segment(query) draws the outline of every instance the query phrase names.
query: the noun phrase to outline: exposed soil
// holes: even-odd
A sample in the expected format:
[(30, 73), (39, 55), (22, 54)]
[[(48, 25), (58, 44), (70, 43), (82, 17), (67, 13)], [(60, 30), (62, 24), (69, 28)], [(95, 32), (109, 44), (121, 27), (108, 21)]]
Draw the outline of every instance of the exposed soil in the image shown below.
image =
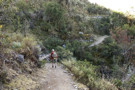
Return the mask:
[(73, 82), (71, 75), (66, 71), (62, 68), (62, 65), (55, 67), (57, 68), (52, 68), (50, 63), (47, 63), (45, 66), (46, 73), (44, 75), (43, 73), (44, 79), (42, 77), (40, 80), (41, 84), (42, 84), (40, 88), (40, 90), (77, 90), (77, 88), (75, 88), (74, 84), (74, 80)]

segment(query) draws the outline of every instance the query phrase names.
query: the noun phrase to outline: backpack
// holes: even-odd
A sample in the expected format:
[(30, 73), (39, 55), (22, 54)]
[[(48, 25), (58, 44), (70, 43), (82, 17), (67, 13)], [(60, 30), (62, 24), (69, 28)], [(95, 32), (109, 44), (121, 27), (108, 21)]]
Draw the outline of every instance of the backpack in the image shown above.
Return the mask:
[(57, 57), (57, 53), (55, 52), (53, 52), (52, 57), (55, 58)]

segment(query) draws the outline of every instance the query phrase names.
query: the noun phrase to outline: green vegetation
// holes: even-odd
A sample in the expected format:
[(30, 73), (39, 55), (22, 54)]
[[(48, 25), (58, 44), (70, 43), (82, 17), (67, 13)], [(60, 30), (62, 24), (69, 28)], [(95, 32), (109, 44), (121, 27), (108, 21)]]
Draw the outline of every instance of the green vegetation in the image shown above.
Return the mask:
[(63, 42), (64, 41), (59, 38), (53, 37), (48, 37), (43, 43), (44, 46), (50, 50), (53, 48), (55, 49), (57, 46), (62, 46)]
[(73, 57), (73, 53), (66, 49), (62, 47), (58, 46), (56, 49), (56, 51), (59, 51), (57, 52), (59, 56), (59, 61), (62, 61), (64, 59), (68, 59), (69, 60)]
[[(96, 4), (89, 3), (85, 0), (71, 0), (67, 1), (61, 0), (29, 0), (1, 0), (0, 3), (0, 64), (0, 69), (1, 71), (4, 65), (8, 68), (11, 68), (16, 71), (18, 70), (14, 66), (21, 68), (20, 72), (27, 72), (32, 73), (31, 67), (39, 66), (40, 67), (46, 62), (44, 61), (38, 62), (38, 58), (37, 55), (41, 54), (40, 49), (36, 47), (40, 42), (44, 44), (42, 45), (50, 51), (53, 47), (57, 51), (59, 56), (59, 60), (71, 70), (75, 75), (77, 80), (84, 83), (92, 89), (103, 90), (115, 89), (117, 85), (117, 87), (123, 89), (123, 84), (122, 79), (127, 73), (127, 69), (130, 64), (134, 64), (135, 56), (135, 45), (134, 47), (135, 39), (135, 19), (129, 17), (124, 15), (124, 14), (112, 11), (105, 8)], [(105, 39), (102, 43), (96, 46), (90, 47), (91, 44), (94, 40), (95, 36), (99, 35), (108, 35), (109, 37)], [(13, 53), (23, 55), (26, 62), (26, 64), (22, 64), (18, 63)], [(9, 72), (2, 71), (0, 74), (1, 82), (5, 82), (6, 77), (3, 77)], [(124, 83), (130, 83), (130, 87), (134, 85), (134, 76), (132, 76), (132, 81), (131, 79)], [(11, 65), (8, 63), (13, 61), (15, 61), (14, 64), (16, 65)], [(76, 62), (71, 60), (77, 58)], [(63, 44), (66, 47), (62, 47)], [(6, 57), (6, 63), (4, 61)]]
[[(8, 84), (12, 79), (11, 75), (17, 75), (22, 72), (26, 72), (31, 74), (33, 71), (32, 72), (32, 67), (37, 67), (37, 64), (38, 60), (37, 56), (40, 52), (38, 48), (36, 47), (37, 43), (37, 42), (34, 36), (32, 35), (28, 35), (30, 36), (23, 37), (23, 35), (19, 33), (15, 33), (1, 32), (0, 30), (0, 53), (1, 57), (0, 62), (0, 82), (5, 83), (3, 84), (7, 83)], [(24, 57), (24, 61), (23, 59), (22, 57)]]
[(44, 66), (46, 62), (45, 60), (40, 60), (42, 61), (38, 61), (38, 65), (37, 65), (39, 68), (44, 67)]
[(68, 60), (69, 61), (65, 60), (61, 62), (72, 72), (72, 74), (73, 72), (77, 80), (83, 83), (88, 86), (91, 90), (119, 90), (115, 87), (116, 86), (112, 84), (104, 79), (100, 79), (99, 76), (98, 77), (95, 71), (97, 67), (91, 64), (87, 61), (82, 61)]
[(102, 15), (106, 15), (110, 14), (111, 11), (103, 7), (96, 4), (90, 3), (88, 6), (87, 10), (90, 15), (94, 14), (98, 15), (96, 14)]
[(135, 30), (135, 25), (131, 25), (131, 26), (128, 24), (124, 24), (122, 28), (123, 30), (127, 30), (128, 35), (130, 35), (135, 36), (135, 31), (134, 28)]
[(32, 55), (36, 55), (40, 52), (38, 52), (38, 48), (36, 48), (37, 42), (35, 40), (34, 36), (30, 35), (29, 35), (25, 37), (24, 38), (21, 34), (17, 33), (19, 34), (15, 33), (11, 33), (13, 34), (7, 32), (6, 34), (1, 32), (0, 36), (1, 38), (1, 45), (2, 49), (6, 49), (4, 51), (5, 53), (9, 53), (11, 50), (11, 52), (14, 51), (17, 53), (19, 53), (25, 55), (25, 57), (29, 57), (29, 59)]

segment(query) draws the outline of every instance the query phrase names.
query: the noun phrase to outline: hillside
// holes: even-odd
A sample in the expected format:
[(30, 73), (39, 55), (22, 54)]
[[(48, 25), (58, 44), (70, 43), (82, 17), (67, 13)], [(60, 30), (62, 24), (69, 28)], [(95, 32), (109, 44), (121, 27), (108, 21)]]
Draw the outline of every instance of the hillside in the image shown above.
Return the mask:
[(42, 56), (51, 52), (54, 48), (57, 52), (59, 57), (58, 61), (65, 66), (74, 74), (75, 80), (87, 86), (91, 90), (112, 90), (112, 88), (123, 90), (126, 89), (128, 90), (132, 88), (134, 89), (135, 80), (135, 61), (135, 19), (130, 16), (126, 16), (121, 13), (112, 11), (102, 6), (88, 2), (87, 0), (0, 0), (0, 82), (4, 86), (17, 79), (13, 78), (19, 75), (29, 76), (33, 76), (31, 74), (38, 72), (38, 68), (42, 68), (46, 62), (46, 60), (40, 60)]

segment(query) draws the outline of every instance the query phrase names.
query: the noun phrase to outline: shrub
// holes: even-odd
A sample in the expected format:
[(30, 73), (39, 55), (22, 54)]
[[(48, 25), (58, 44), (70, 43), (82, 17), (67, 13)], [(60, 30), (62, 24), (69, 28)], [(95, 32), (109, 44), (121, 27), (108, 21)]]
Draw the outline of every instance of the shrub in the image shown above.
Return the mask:
[[(129, 89), (133, 87), (133, 89), (134, 90), (135, 79), (135, 75), (134, 74), (130, 76), (128, 80), (123, 83), (123, 84), (127, 90), (129, 90)], [(131, 90), (132, 90), (132, 89), (131, 89)]]
[[(118, 90), (118, 89), (115, 85), (108, 81), (104, 79), (100, 79), (96, 81), (95, 86), (96, 90)], [(94, 90), (94, 89), (93, 88), (93, 90)]]
[(44, 42), (43, 40), (43, 45), (50, 50), (53, 49), (54, 49), (58, 46), (62, 46), (63, 42), (61, 39), (54, 37), (48, 37)]
[(92, 4), (92, 3), (88, 5), (87, 10), (89, 14), (110, 14), (110, 11), (103, 7), (96, 4)]
[(38, 58), (37, 57), (38, 54), (40, 53), (38, 48), (36, 47), (37, 43), (35, 40), (36, 39), (32, 36), (28, 36), (30, 37), (25, 37), (21, 43), (22, 43), (22, 44), (21, 48), (17, 50), (18, 52), (24, 55), (25, 55), (26, 58), (30, 58), (34, 61), (37, 61)]
[(49, 20), (52, 24), (53, 26), (54, 24), (54, 27), (58, 25), (56, 24), (60, 24), (57, 22), (60, 22), (63, 17), (64, 13), (64, 9), (61, 7), (62, 6), (55, 2), (51, 2), (47, 4), (49, 5), (46, 6), (46, 12), (45, 12), (47, 16), (49, 19)]
[(4, 33), (0, 31), (0, 47), (1, 45), (4, 49), (5, 48), (9, 47), (10, 43), (9, 45), (10, 40), (9, 35)]
[(122, 85), (122, 81), (118, 79), (113, 79), (112, 81), (115, 85), (116, 86), (119, 88), (121, 88)]
[(10, 34), (7, 32), (5, 33), (0, 34), (0, 37), (4, 39), (1, 40), (2, 48), (4, 49), (4, 53), (8, 54), (9, 52), (9, 55), (11, 51), (12, 53), (12, 51), (18, 54), (22, 54), (26, 57), (24, 58), (30, 58), (32, 60), (33, 58), (34, 62), (36, 58), (37, 60), (37, 55), (40, 53), (38, 48), (36, 47), (37, 43), (35, 38), (33, 37), (35, 36), (29, 35), (25, 37), (24, 37), (19, 33), (14, 33)]
[(5, 71), (0, 71), (0, 82), (5, 83), (7, 83), (7, 72)]
[(74, 40), (74, 41), (70, 43), (68, 41), (66, 44), (66, 48), (69, 49), (72, 53), (73, 51), (74, 56), (78, 58), (79, 59), (87, 59), (85, 57), (86, 55), (84, 54), (89, 54), (84, 52), (86, 52), (85, 47), (89, 44), (85, 42), (80, 42), (76, 40)]
[(46, 60), (41, 60), (40, 62), (39, 60), (37, 66), (40, 68), (44, 66), (46, 62)]
[(60, 4), (59, 4), (55, 2), (49, 2), (46, 7), (45, 14), (47, 16), (49, 23), (50, 24), (48, 24), (50, 28), (48, 29), (51, 29), (51, 33), (55, 31), (56, 31), (62, 34), (67, 33), (65, 31), (66, 27), (65, 22), (66, 24), (65, 16), (64, 18), (65, 11)]
[(123, 31), (124, 30), (126, 29), (128, 33), (128, 35), (130, 35), (134, 36), (135, 34), (135, 25), (134, 24), (130, 26), (129, 24), (124, 24), (122, 27)]
[(17, 42), (21, 42), (23, 39), (23, 35), (20, 33), (15, 33), (11, 34), (11, 41)]
[(104, 34), (109, 35), (110, 34), (110, 30), (112, 27), (112, 25), (110, 23), (110, 18), (108, 17), (103, 17), (100, 19), (94, 19), (89, 21), (93, 28), (94, 28), (94, 32), (100, 35), (106, 35)]
[(115, 64), (118, 64), (122, 59), (121, 53), (121, 49), (119, 47), (116, 42), (115, 42), (110, 38), (106, 38), (103, 43), (104, 44), (99, 45), (101, 46), (92, 47), (90, 51), (91, 51), (91, 52), (94, 57), (92, 58), (98, 58), (105, 61), (103, 62), (110, 67), (111, 66)]
[(56, 49), (56, 50), (58, 54), (58, 58), (59, 56), (60, 61), (64, 59), (68, 59), (69, 60), (73, 57), (73, 53), (66, 49), (62, 47), (58, 46)]

